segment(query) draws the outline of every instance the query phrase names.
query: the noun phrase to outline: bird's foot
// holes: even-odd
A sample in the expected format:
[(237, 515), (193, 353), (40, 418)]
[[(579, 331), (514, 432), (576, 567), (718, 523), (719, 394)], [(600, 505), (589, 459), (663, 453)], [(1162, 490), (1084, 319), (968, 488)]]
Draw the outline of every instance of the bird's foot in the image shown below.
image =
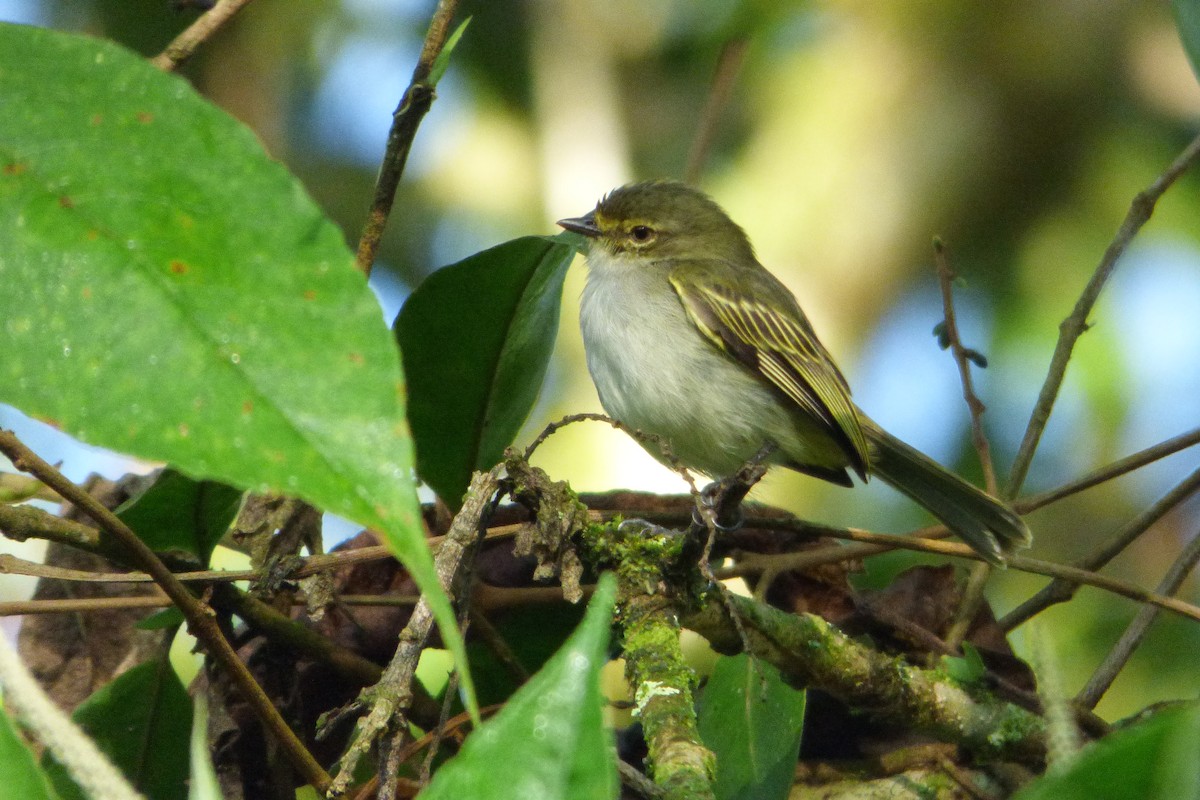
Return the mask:
[[(725, 480), (710, 483), (701, 490), (700, 494), (699, 505), (712, 512), (713, 525), (719, 532), (730, 533), (739, 530), (745, 522), (745, 514), (740, 504), (731, 509), (727, 509), (722, 513), (722, 499), (728, 487)], [(693, 524), (706, 529), (707, 523), (701, 507), (695, 507), (692, 511)]]
[(623, 520), (618, 524), (617, 529), (620, 533), (635, 534), (640, 534), (647, 537), (654, 536), (678, 536), (679, 532), (669, 528), (661, 526), (640, 518), (629, 518)]

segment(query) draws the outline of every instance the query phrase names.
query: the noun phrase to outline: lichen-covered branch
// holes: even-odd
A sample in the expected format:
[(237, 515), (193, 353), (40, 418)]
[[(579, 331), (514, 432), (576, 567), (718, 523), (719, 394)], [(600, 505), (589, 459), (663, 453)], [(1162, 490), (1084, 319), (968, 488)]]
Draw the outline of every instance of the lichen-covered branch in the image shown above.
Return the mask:
[(740, 652), (743, 641), (730, 616), (729, 606), (739, 615), (753, 654), (777, 666), (785, 678), (799, 686), (819, 688), (843, 700), (849, 705), (941, 740), (959, 744), (979, 758), (1039, 763), (1045, 754), (1045, 727), (1041, 718), (1016, 706), (984, 697), (974, 697), (965, 688), (940, 673), (910, 665), (901, 658), (885, 655), (852, 639), (823, 619), (811, 614), (790, 614), (738, 596), (722, 601), (711, 591), (710, 600), (680, 620), (683, 626), (704, 635), (718, 652)]
[(624, 634), (623, 652), (626, 663), (626, 679), (635, 692), (635, 713), (642, 723), (655, 784), (664, 790), (664, 797), (689, 800), (713, 797), (712, 780), (715, 768), (714, 756), (700, 741), (694, 705), (695, 674), (687, 664), (680, 647), (680, 630), (677, 611), (667, 596), (622, 579), (619, 584), (618, 615)]

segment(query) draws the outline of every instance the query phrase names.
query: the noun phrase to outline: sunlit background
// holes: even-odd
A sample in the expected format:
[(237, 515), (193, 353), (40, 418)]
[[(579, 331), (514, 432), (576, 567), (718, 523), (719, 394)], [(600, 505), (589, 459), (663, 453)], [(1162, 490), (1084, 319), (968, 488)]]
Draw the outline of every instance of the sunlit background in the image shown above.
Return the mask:
[[(433, 270), (510, 237), (554, 231), (553, 219), (584, 213), (605, 191), (628, 180), (682, 175), (723, 47), (742, 39), (749, 44), (698, 181), (747, 229), (763, 261), (792, 287), (849, 378), (860, 406), (891, 431), (974, 479), (980, 478), (954, 364), (930, 333), (942, 312), (931, 260), (931, 239), (940, 235), (965, 282), (956, 296), (964, 339), (991, 361), (977, 379), (997, 467), (1003, 481), (1044, 376), (1058, 331), (1137, 192), (1148, 185), (1200, 129), (1200, 91), (1176, 36), (1167, 2), (1038, 0), (966, 4), (952, 0), (825, 2), (637, 0), (478, 0), (461, 6), (473, 19), (418, 136), (373, 281), (389, 322), (408, 292)], [(270, 153), (291, 167), (352, 242), (357, 239), (393, 109), (410, 76), (433, 4), (408, 0), (257, 0), (182, 71), (204, 94), (252, 127)], [(1024, 492), (1044, 490), (1200, 424), (1200, 175), (1192, 174), (1169, 192), (1109, 284), (1077, 352)], [(1077, 558), (1200, 465), (1200, 453), (1185, 453), (1031, 516), (1037, 558)], [(164, 0), (0, 0), (0, 18), (105, 36), (152, 55), (195, 17)], [(581, 491), (618, 487), (677, 492), (683, 484), (614, 430), (596, 424), (568, 427), (540, 450), (540, 465)], [(1200, 627), (1164, 617), (1099, 709), (1113, 719), (1159, 699), (1194, 696)], [(898, 531), (927, 522), (919, 508), (881, 485), (845, 491), (791, 474), (772, 474), (755, 496), (820, 521)], [(1078, 689), (1136, 610), (1134, 604), (1086, 589), (1074, 604), (1043, 614), (1032, 634), (1050, 640), (1069, 692)], [(570, 274), (555, 359), (524, 439), (565, 414), (600, 409), (584, 368), (575, 304), (585, 276), (581, 263)], [(1200, 523), (1196, 501), (1172, 513), (1113, 567), (1113, 573), (1151, 588)], [(127, 460), (76, 446), (54, 431), (0, 406), (0, 425), (13, 428), (76, 480), (95, 470), (114, 477), (132, 468)], [(1042, 584), (1042, 579), (1009, 572), (997, 578), (992, 601), (1001, 614)], [(869, 564), (868, 581), (912, 562), (906, 555)], [(1197, 600), (1195, 580), (1183, 592)]]

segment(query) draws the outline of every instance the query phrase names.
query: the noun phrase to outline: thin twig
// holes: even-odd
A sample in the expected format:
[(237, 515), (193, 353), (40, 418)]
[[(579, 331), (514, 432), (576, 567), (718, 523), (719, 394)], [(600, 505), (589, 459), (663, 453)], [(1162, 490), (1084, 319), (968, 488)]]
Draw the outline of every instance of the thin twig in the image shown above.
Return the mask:
[(0, 602), (0, 617), (22, 615), (62, 613), (83, 613), (146, 608), (165, 608), (174, 605), (164, 593), (155, 595), (56, 599)]
[(102, 504), (25, 446), (10, 430), (0, 430), (0, 449), (19, 470), (32, 474), (90, 517), (126, 551), (128, 559), (149, 573), (180, 610), (187, 621), (189, 630), (228, 674), (264, 725), (274, 736), (299, 774), (322, 794), (328, 789), (330, 778), (283, 719), (224, 636), (209, 608), (195, 597), (146, 544), (121, 520)]
[(1025, 514), (1052, 503), (1133, 471), (1158, 460), (1200, 443), (1200, 428), (1198, 428), (1137, 452), (1098, 469), (1080, 478), (1048, 491), (1014, 501), (1013, 506), (1019, 513)]
[[(381, 679), (376, 685), (364, 690), (355, 701), (326, 722), (325, 729), (348, 714), (368, 708), (367, 716), (361, 720), (354, 740), (343, 755), (330, 792), (335, 796), (343, 795), (354, 779), (354, 771), (361, 758), (390, 730), (402, 730), (406, 727), (403, 718), (412, 695), (412, 685), (418, 658), (433, 627), (432, 610), (424, 596), (413, 611), (400, 637), (399, 644)], [(443, 590), (450, 594), (470, 550), (476, 543), (496, 502), (501, 484), (499, 476), (502, 466), (497, 466), (487, 473), (475, 473), (467, 492), (466, 499), (436, 555), (435, 566)]]
[[(1085, 708), (1094, 708), (1109, 688), (1143, 639), (1150, 626), (1160, 611), (1156, 606), (1144, 606), (1126, 629), (1112, 650), (1075, 699), (1076, 704)], [(1196, 533), (1172, 565), (1156, 589), (1159, 594), (1169, 596), (1175, 593), (1200, 560), (1200, 533)]]
[(164, 48), (162, 52), (151, 60), (152, 65), (163, 71), (173, 71), (190, 58), (203, 43), (252, 0), (220, 0), (213, 7), (201, 16)]
[(1200, 136), (1197, 136), (1151, 185), (1134, 197), (1124, 220), (1070, 314), (1060, 325), (1060, 334), (1049, 369), (1010, 472), (1004, 496), (1008, 500), (1018, 494), (1024, 482), (1039, 442), (1062, 384), (1076, 341), (1088, 328), (1087, 318), (1118, 261), (1134, 237), (1148, 220), (1161, 196), (1200, 156)]
[(419, 58), (411, 79), (394, 115), (376, 185), (372, 204), (357, 247), (356, 266), (365, 275), (370, 275), (415, 135), (422, 120), (429, 110), (435, 97), (435, 88), (429, 82), (434, 64), (450, 34), (450, 27), (458, 5), (457, 0), (439, 0), (429, 26)]
[(749, 47), (749, 39), (745, 37), (736, 37), (725, 42), (720, 53), (704, 109), (687, 157), (683, 180), (688, 183), (696, 183), (706, 161), (722, 117), (730, 99)]
[[(945, 339), (958, 369), (963, 398), (969, 411), (973, 444), (978, 456), (988, 494), (997, 497), (998, 487), (988, 440), (981, 419), (987, 408), (975, 392), (971, 370), (971, 352), (963, 345), (958, 328), (952, 288), (956, 275), (949, 263), (943, 242), (936, 237), (933, 242), (935, 267), (941, 292), (944, 318), (943, 322)], [(984, 600), (984, 591), (991, 572), (991, 565), (985, 562), (973, 566), (960, 604), (946, 635), (947, 644), (956, 651), (968, 631)]]
[[(1076, 567), (1089, 572), (1100, 569), (1175, 507), (1200, 489), (1200, 469), (1197, 469), (1161, 498), (1123, 526), (1091, 553), (1076, 562)], [(1074, 594), (1077, 587), (1071, 580), (1057, 579), (1025, 601), (998, 622), (1005, 631), (1011, 630), (1052, 605), (1069, 600)]]
[[(8, 507), (0, 504), (0, 534), (19, 541), (35, 538), (58, 542), (119, 560), (121, 554), (104, 545), (95, 529), (54, 515), (32, 506)], [(28, 561), (12, 555), (0, 553), (0, 574), (10, 573), (80, 582), (113, 583), (138, 583), (153, 582), (155, 578), (144, 572), (100, 572), (70, 569)], [(300, 578), (331, 571), (362, 563), (394, 559), (392, 551), (382, 544), (299, 558), (298, 567), (288, 575), (292, 578)], [(260, 569), (241, 570), (204, 570), (177, 572), (174, 576), (182, 582), (214, 582), (259, 581), (265, 573)], [(489, 530), (487, 538), (492, 541), (514, 537), (524, 523), (497, 526)], [(435, 551), (445, 537), (428, 537), (426, 543)]]
[(943, 242), (935, 238), (933, 244), (935, 265), (942, 297), (945, 338), (958, 369), (963, 397), (970, 413), (972, 440), (979, 458), (987, 493), (997, 497), (998, 486), (990, 451), (990, 445), (983, 428), (982, 419), (986, 407), (975, 392), (971, 370), (971, 351), (963, 345), (959, 333), (953, 300), (952, 285), (957, 276), (949, 264)]
[[(1071, 583), (1089, 585), (1140, 602), (1151, 603), (1190, 619), (1200, 621), (1200, 607), (1146, 590), (1132, 584), (1074, 566), (1062, 565), (1017, 555), (1007, 558), (1008, 569), (1060, 578)], [(827, 535), (856, 542), (869, 543), (879, 549), (906, 549), (980, 561), (982, 557), (968, 546), (960, 543), (901, 535), (872, 533), (854, 529), (841, 529)], [(716, 578), (723, 579), (806, 568), (810, 566), (810, 553), (790, 553), (786, 554), (743, 554), (740, 561), (731, 567), (715, 571)], [(780, 530), (787, 530), (786, 520), (759, 520), (750, 519), (747, 524), (754, 527), (773, 527)], [(852, 547), (841, 547), (842, 551), (850, 551)]]

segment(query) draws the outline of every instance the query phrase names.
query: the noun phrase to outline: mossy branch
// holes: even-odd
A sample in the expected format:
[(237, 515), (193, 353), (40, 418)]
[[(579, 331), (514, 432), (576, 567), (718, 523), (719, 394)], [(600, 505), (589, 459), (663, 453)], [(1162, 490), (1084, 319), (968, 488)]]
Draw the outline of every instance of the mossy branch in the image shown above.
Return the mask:
[(1040, 762), (1045, 754), (1045, 726), (1042, 718), (1013, 705), (969, 692), (965, 687), (938, 672), (912, 666), (900, 658), (885, 655), (849, 637), (824, 619), (812, 614), (791, 614), (742, 597), (721, 598), (712, 590), (704, 603), (680, 620), (681, 625), (704, 636), (719, 653), (741, 652), (743, 639), (730, 616), (730, 606), (739, 615), (753, 654), (777, 667), (786, 679), (798, 686), (821, 689), (843, 700), (853, 708), (867, 710), (877, 717), (900, 724), (943, 741), (958, 743), (982, 760), (1012, 760), (1030, 763)]

